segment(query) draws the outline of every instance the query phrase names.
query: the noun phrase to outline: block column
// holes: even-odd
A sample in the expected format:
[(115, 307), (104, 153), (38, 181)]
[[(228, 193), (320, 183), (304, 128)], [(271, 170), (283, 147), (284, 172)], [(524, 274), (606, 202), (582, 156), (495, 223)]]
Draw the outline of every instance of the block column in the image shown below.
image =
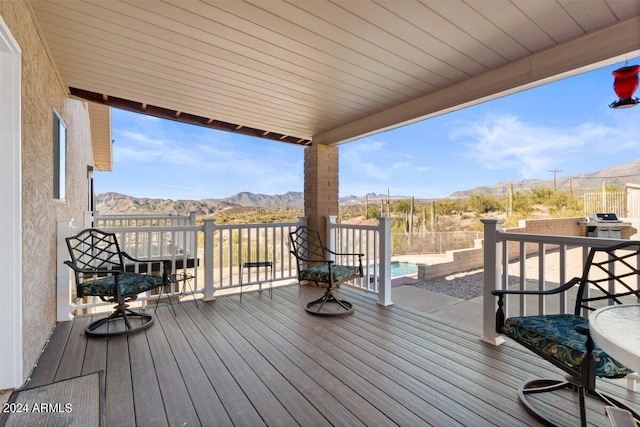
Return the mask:
[(320, 144), (315, 144), (305, 148), (304, 165), (304, 199), (305, 215), (308, 220), (308, 226), (318, 230), (326, 242), (326, 216), (339, 214), (339, 148)]

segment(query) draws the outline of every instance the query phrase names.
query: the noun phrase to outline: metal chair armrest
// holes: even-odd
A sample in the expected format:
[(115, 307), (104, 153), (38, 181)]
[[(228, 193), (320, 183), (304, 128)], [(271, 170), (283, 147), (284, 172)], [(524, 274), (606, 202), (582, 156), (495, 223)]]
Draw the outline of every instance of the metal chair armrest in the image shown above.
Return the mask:
[(491, 291), (491, 294), (498, 297), (497, 305), (498, 307), (495, 315), (496, 319), (495, 329), (497, 333), (503, 333), (504, 331), (505, 318), (504, 307), (504, 295), (548, 295), (557, 294), (565, 291), (580, 283), (581, 279), (577, 277), (575, 277), (563, 285), (553, 289), (544, 291), (511, 290), (495, 290)]
[(357, 256), (361, 257), (365, 255), (364, 254), (358, 253), (338, 253), (326, 247), (323, 247), (324, 250), (334, 255), (341, 256)]
[(164, 259), (138, 259), (133, 257), (126, 252), (122, 251), (121, 255), (128, 260), (132, 261), (135, 263), (147, 263), (151, 262), (158, 263), (162, 263), (164, 268), (166, 264), (171, 262), (171, 260)]
[(543, 291), (527, 290), (495, 290), (491, 291), (492, 295), (501, 297), (504, 295), (547, 295), (555, 294), (563, 292), (571, 288), (580, 282), (581, 278), (575, 277), (563, 285), (553, 289)]

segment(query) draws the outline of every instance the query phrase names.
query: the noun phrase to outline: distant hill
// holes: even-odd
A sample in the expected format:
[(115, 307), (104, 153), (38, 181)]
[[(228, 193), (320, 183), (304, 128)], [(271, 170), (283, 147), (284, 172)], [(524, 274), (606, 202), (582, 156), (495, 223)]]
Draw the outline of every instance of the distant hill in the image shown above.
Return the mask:
[[(142, 213), (196, 212), (199, 216), (212, 214), (219, 211), (235, 207), (266, 207), (279, 206), (302, 207), (304, 203), (303, 192), (289, 192), (278, 195), (257, 194), (249, 192), (242, 192), (223, 199), (183, 200), (137, 198), (113, 192), (96, 195), (96, 210), (105, 213)], [(571, 185), (575, 193), (580, 193), (587, 190), (596, 190), (601, 188), (603, 182), (623, 188), (626, 183), (638, 183), (640, 174), (640, 158), (618, 166), (607, 167), (595, 172), (571, 177)], [(500, 195), (507, 194), (510, 184), (513, 184), (515, 190), (520, 191), (536, 187), (550, 187), (554, 184), (552, 180), (523, 180), (502, 182), (489, 186), (482, 186), (467, 190), (458, 191), (451, 194), (450, 198), (465, 198), (475, 194), (487, 194)], [(352, 195), (340, 198), (340, 204), (364, 203), (366, 197), (370, 201), (387, 199), (387, 194), (370, 193), (365, 196), (360, 197)], [(569, 177), (558, 177), (557, 182), (557, 188), (563, 190), (569, 190)], [(407, 199), (408, 196), (390, 195), (391, 199)]]
[[(604, 168), (595, 172), (582, 174), (569, 177), (558, 177), (556, 180), (557, 189), (567, 191), (571, 188), (575, 194), (580, 194), (586, 191), (598, 190), (602, 187), (602, 183), (622, 188), (628, 183), (639, 183), (640, 179), (640, 159), (636, 159), (625, 164)], [(450, 197), (455, 198), (465, 198), (475, 194), (482, 194), (503, 195), (508, 193), (511, 183), (516, 191), (520, 191), (537, 187), (553, 187), (553, 180), (533, 180), (505, 181), (489, 186), (480, 186), (469, 190), (457, 191), (451, 194)]]
[(105, 213), (124, 213), (137, 214), (183, 212), (196, 212), (197, 215), (209, 215), (223, 209), (231, 207), (236, 205), (223, 201), (213, 201), (209, 202), (190, 200), (155, 199), (149, 198), (137, 198), (113, 192), (96, 195), (96, 210)]
[(279, 195), (274, 195), (256, 194), (249, 192), (242, 192), (235, 195), (222, 199), (207, 199), (200, 201), (203, 203), (217, 203), (222, 201), (228, 203), (241, 206), (252, 207), (285, 206), (304, 206), (303, 193), (301, 192), (289, 192)]

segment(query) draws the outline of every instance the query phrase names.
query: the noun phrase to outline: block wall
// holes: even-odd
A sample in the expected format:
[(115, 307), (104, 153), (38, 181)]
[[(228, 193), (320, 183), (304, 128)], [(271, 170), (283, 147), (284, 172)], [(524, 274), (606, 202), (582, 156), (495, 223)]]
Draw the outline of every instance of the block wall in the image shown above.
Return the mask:
[(338, 148), (319, 144), (315, 144), (309, 147), (305, 148), (304, 165), (305, 176), (304, 181), (304, 205), (309, 227), (319, 230), (322, 237), (326, 236), (326, 216), (339, 215), (339, 155)]

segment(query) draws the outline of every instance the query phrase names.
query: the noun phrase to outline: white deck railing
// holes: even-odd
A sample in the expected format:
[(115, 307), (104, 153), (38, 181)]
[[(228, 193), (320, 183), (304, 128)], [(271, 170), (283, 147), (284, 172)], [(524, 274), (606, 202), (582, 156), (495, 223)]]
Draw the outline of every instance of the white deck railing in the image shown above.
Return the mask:
[[(58, 321), (70, 320), (72, 313), (88, 313), (101, 306), (109, 305), (98, 300), (76, 301), (74, 297), (75, 288), (71, 269), (63, 263), (69, 256), (64, 238), (80, 232), (83, 228), (96, 227), (104, 231), (116, 233), (121, 248), (134, 258), (145, 260), (138, 268), (147, 271), (159, 271), (159, 260), (169, 260), (172, 274), (187, 274), (191, 277), (188, 288), (184, 283), (173, 283), (168, 296), (178, 296), (192, 291), (203, 294), (205, 300), (214, 299), (216, 292), (229, 290), (233, 292), (246, 285), (267, 285), (272, 281), (296, 280), (297, 274), (295, 259), (290, 253), (289, 233), (299, 226), (306, 224), (306, 218), (300, 218), (297, 222), (268, 224), (216, 224), (212, 219), (205, 219), (202, 225), (197, 225), (194, 214), (186, 216), (166, 215), (113, 215), (105, 216), (88, 213), (85, 217), (83, 227), (75, 228), (70, 220), (60, 220), (58, 226), (57, 298)], [(379, 278), (369, 282), (365, 279), (352, 285), (379, 294), (379, 302), (386, 305), (390, 304), (390, 225), (388, 220), (381, 220), (381, 226), (349, 226), (334, 224), (329, 227), (332, 244), (338, 243), (341, 249), (357, 248), (357, 252), (364, 252), (366, 261), (365, 278), (371, 277), (377, 270)], [(139, 296), (138, 301), (142, 304), (157, 300), (159, 295), (152, 292)], [(270, 262), (273, 269), (262, 266), (245, 267), (246, 263), (258, 263)]]
[[(626, 240), (585, 237), (516, 233), (510, 233), (501, 228), (502, 220), (489, 219), (484, 221), (484, 269), (483, 340), (493, 344), (500, 344), (505, 341), (495, 330), (495, 315), (497, 307), (497, 298), (490, 293), (496, 289), (505, 289), (509, 286), (540, 290), (551, 289), (565, 283), (572, 278), (581, 275), (589, 250), (593, 247), (606, 247)], [(567, 299), (566, 293), (556, 295), (542, 296), (523, 295), (507, 297), (505, 308), (516, 315), (535, 314), (543, 314), (547, 311), (557, 313), (571, 312), (574, 308)]]
[[(203, 257), (204, 261), (205, 287), (204, 293), (206, 301), (215, 298), (215, 292), (219, 290), (231, 289), (254, 284), (263, 285), (273, 281), (295, 279), (297, 275), (295, 259), (290, 253), (289, 233), (294, 231), (296, 227), (304, 223), (305, 219), (301, 218), (298, 222), (286, 223), (236, 224), (217, 225), (212, 219), (205, 219), (203, 227), (204, 240)], [(261, 266), (245, 267), (246, 263), (267, 263), (271, 263), (272, 267)]]
[[(378, 295), (378, 304), (385, 305), (391, 305), (391, 218), (387, 217), (379, 217), (379, 224), (370, 226), (345, 224), (337, 224), (335, 216), (329, 216), (327, 220), (327, 247), (337, 253), (363, 253), (363, 277), (357, 280), (351, 281), (346, 284)], [(353, 257), (344, 257), (344, 259), (335, 259), (337, 264), (352, 262)]]
[(192, 212), (187, 215), (182, 215), (177, 213), (165, 214), (146, 214), (142, 215), (120, 214), (102, 214), (98, 211), (89, 212), (85, 219), (85, 226), (87, 227), (92, 225), (97, 228), (108, 227), (106, 228), (119, 227), (135, 227), (158, 226), (177, 226), (196, 225), (196, 213)]

